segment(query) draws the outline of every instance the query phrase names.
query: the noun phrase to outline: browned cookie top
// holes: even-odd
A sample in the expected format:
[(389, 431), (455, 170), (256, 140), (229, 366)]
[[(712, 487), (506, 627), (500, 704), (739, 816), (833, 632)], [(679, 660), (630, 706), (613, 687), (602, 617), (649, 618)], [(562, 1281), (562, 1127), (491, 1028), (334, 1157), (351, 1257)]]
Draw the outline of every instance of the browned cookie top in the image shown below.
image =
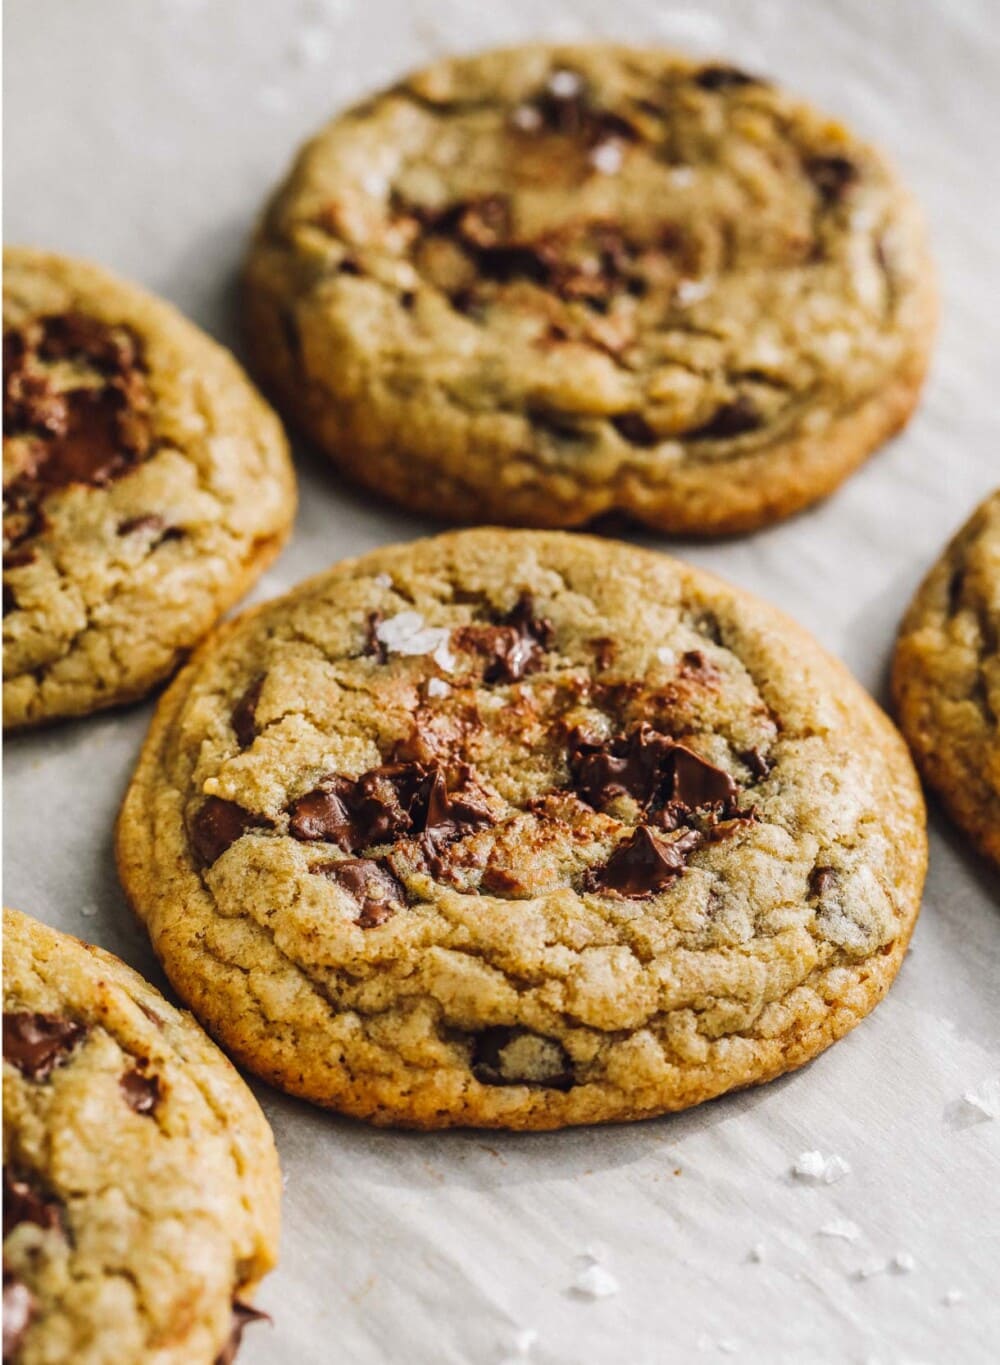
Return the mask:
[(243, 1324), (259, 1315), (243, 1301), (276, 1258), (279, 1179), (275, 1150), (265, 1120), (238, 1076), (192, 1021), (116, 958), (11, 911), (4, 911), (4, 1053), (3, 1254), (4, 1362), (38, 1365), (64, 1360), (79, 1365), (112, 1365), (154, 1359), (166, 1365), (214, 1365), (232, 1360)]
[(868, 1009), (890, 980), (916, 910), (923, 856), (922, 812), (912, 769), (892, 728), (837, 666), (769, 609), (667, 559), (606, 541), (482, 530), (379, 551), (314, 580), (234, 624), (188, 668), (162, 703), (119, 823), (119, 856), (126, 887), (176, 985), (208, 1024), (249, 1065), (306, 1096), (385, 1122), (555, 1125), (676, 1108), (792, 1065), (796, 1029), (815, 1051)]
[(24, 724), (109, 704), (141, 692), (166, 673), (274, 552), (285, 533), (295, 501), (281, 429), (229, 357), (168, 307), (92, 267), (36, 252), (12, 250), (5, 253), (3, 462), (5, 723)]
[[(878, 153), (767, 81), (733, 68), (652, 51), (532, 47), (441, 62), (339, 118), (306, 147), (264, 219), (249, 267), (250, 321), (259, 364), (300, 419), (359, 475), (376, 481), (365, 455), (383, 455), (387, 490), (419, 500), (422, 469), (436, 471), (440, 487), (424, 482), (427, 506), (467, 496), (470, 508), (551, 525), (619, 505), (659, 523), (709, 530), (767, 518), (817, 487), (824, 458), (842, 474), (850, 467), (839, 423), (907, 374), (911, 389), (927, 352), (931, 294), (922, 234), (910, 202)], [(826, 456), (799, 452), (785, 465), (791, 445), (823, 439)], [(748, 469), (760, 483), (755, 502), (740, 485)], [(868, 449), (884, 432), (865, 426)]]

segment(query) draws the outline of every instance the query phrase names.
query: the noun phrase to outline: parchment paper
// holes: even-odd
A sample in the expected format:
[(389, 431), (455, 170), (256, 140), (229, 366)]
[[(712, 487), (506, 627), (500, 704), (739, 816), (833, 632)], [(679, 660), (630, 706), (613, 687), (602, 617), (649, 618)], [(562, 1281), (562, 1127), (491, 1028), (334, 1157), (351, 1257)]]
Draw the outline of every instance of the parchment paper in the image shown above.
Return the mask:
[[(1000, 1074), (1000, 897), (997, 880), (934, 813), (930, 880), (912, 951), (887, 1002), (857, 1031), (799, 1074), (678, 1116), (635, 1126), (531, 1136), (377, 1133), (256, 1087), (275, 1129), (287, 1180), (282, 1263), (260, 1295), (275, 1324), (249, 1330), (240, 1365), (534, 1361), (543, 1365), (638, 1365), (729, 1357), (749, 1362), (933, 1362), (966, 1365), (1000, 1359), (1000, 1123), (960, 1097)], [(674, 551), (776, 601), (813, 631), (881, 698), (894, 627), (918, 579), (975, 502), (997, 483), (998, 279), (996, 139), (1000, 123), (1000, 14), (994, 0), (715, 0), (683, 7), (646, 0), (339, 1), (307, 5), (278, 0), (7, 0), (6, 11), (6, 237), (93, 257), (157, 290), (232, 344), (234, 276), (253, 217), (298, 143), (337, 108), (436, 54), (540, 36), (672, 43), (775, 75), (890, 148), (925, 204), (932, 223), (945, 309), (939, 350), (923, 408), (909, 429), (822, 507), (770, 532), (718, 545), (674, 544)], [(6, 901), (114, 950), (163, 984), (142, 933), (130, 920), (112, 868), (112, 821), (151, 712), (149, 704), (6, 743)], [(338, 558), (435, 528), (343, 488), (320, 458), (300, 450), (301, 510), (295, 539), (254, 595), (271, 596)], [(808, 1185), (788, 1174), (797, 1156), (811, 1148), (845, 1157), (852, 1171), (834, 1185)], [(591, 1301), (570, 1289), (591, 1251), (619, 1292)], [(836, 1217), (858, 1225), (856, 1242), (818, 1234)]]

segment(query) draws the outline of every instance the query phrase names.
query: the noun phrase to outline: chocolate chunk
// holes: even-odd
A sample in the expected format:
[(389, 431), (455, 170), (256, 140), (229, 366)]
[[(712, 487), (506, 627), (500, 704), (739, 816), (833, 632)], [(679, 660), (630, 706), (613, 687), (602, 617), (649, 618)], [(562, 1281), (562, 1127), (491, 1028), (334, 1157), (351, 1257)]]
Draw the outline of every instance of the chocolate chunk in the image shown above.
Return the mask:
[(119, 1087), (126, 1102), (133, 1111), (140, 1115), (147, 1116), (153, 1115), (161, 1097), (161, 1084), (158, 1075), (144, 1075), (140, 1065), (123, 1073), (119, 1081)]
[(836, 884), (837, 874), (833, 868), (826, 866), (814, 868), (810, 878), (809, 889), (810, 895), (821, 900), (825, 894)]
[(479, 789), (473, 781), (471, 770), (466, 764), (460, 770), (458, 783), (449, 791), (447, 787), (444, 772), (438, 767), (434, 773), (428, 795), (424, 833), (439, 838), (456, 837), (468, 829), (481, 827), (492, 823), (492, 817)]
[(16, 1359), (25, 1334), (36, 1311), (36, 1304), (33, 1294), (14, 1272), (3, 1266), (3, 1294), (2, 1317), (3, 1321), (2, 1340), (3, 1359), (4, 1365), (12, 1364)]
[(558, 1041), (517, 1026), (493, 1026), (475, 1035), (471, 1060), (472, 1073), (481, 1083), (493, 1085), (534, 1085), (548, 1089), (566, 1091), (574, 1085), (575, 1079), (571, 1059)]
[(44, 1230), (62, 1229), (63, 1225), (60, 1203), (54, 1199), (44, 1197), (26, 1181), (16, 1179), (5, 1165), (3, 1172), (3, 1236), (4, 1240), (18, 1226), (24, 1223), (31, 1223)]
[[(731, 804), (739, 790), (729, 774), (711, 764), (671, 738), (643, 723), (627, 735), (618, 735), (605, 743), (595, 744), (575, 732), (570, 738), (569, 766), (573, 785), (580, 796), (596, 809), (603, 809), (612, 801), (623, 796), (632, 797), (644, 811), (655, 803), (680, 807), (689, 812), (708, 806)], [(664, 828), (675, 828), (678, 821), (669, 816), (657, 822)]]
[(686, 857), (703, 842), (703, 836), (697, 830), (687, 830), (675, 840), (668, 842), (658, 837), (646, 825), (640, 825), (629, 839), (620, 844), (603, 867), (592, 869), (585, 879), (585, 889), (593, 891), (611, 891), (629, 899), (641, 899), (652, 895), (682, 874), (686, 865)]
[[(20, 452), (19, 468), (6, 480), (4, 491), (4, 543), (12, 546), (40, 532), (43, 522), (41, 507), (51, 491), (73, 484), (105, 486), (152, 452), (152, 400), (139, 338), (127, 326), (114, 327), (79, 314), (48, 316), (5, 336), (4, 435), (28, 438)], [(103, 380), (58, 389), (43, 363), (73, 359), (99, 371)]]
[(456, 648), (478, 653), (485, 658), (484, 681), (488, 683), (513, 683), (544, 667), (544, 654), (552, 645), (554, 634), (551, 622), (546, 618), (535, 618), (532, 594), (522, 593), (514, 607), (493, 625), (472, 624), (458, 628), (452, 637)]
[(378, 630), (385, 619), (384, 614), (380, 611), (370, 611), (366, 620), (366, 634), (363, 655), (374, 659), (378, 664), (383, 665), (388, 661), (388, 647), (379, 639)]
[(9, 584), (3, 582), (2, 591), (2, 612), (4, 617), (10, 614), (18, 608), (17, 600), (13, 590)]
[(312, 869), (340, 886), (358, 903), (359, 911), (355, 923), (364, 929), (375, 927), (387, 921), (396, 911), (407, 903), (405, 890), (384, 860), (358, 859), (346, 859), (323, 865)]
[(193, 818), (190, 834), (190, 841), (197, 860), (204, 867), (212, 865), (226, 850), (249, 830), (255, 828), (274, 828), (270, 820), (249, 811), (234, 802), (209, 795)]
[(658, 444), (661, 439), (640, 412), (628, 412), (612, 418), (610, 423), (622, 437), (631, 444), (641, 448), (648, 448)]
[(338, 844), (345, 851), (351, 851), (355, 845), (355, 830), (345, 800), (354, 790), (354, 784), (351, 780), (330, 775), (323, 779), (319, 786), (296, 800), (290, 808), (290, 834), (302, 841), (325, 840)]
[(596, 809), (601, 809), (617, 797), (630, 796), (645, 808), (652, 800), (663, 780), (663, 765), (666, 757), (674, 745), (674, 741), (643, 723), (627, 736), (621, 735), (604, 744), (594, 744), (575, 734), (571, 738), (569, 764), (574, 786), (579, 795)]
[(48, 360), (81, 359), (106, 372), (127, 370), (141, 364), (141, 344), (135, 333), (124, 325), (113, 327), (81, 312), (47, 316), (42, 323), (42, 335), (38, 347), (39, 355)]
[(86, 1026), (59, 1015), (27, 1012), (5, 1012), (3, 1018), (3, 1056), (29, 1080), (44, 1081), (56, 1066), (60, 1064), (84, 1038), (88, 1031)]
[(214, 1365), (233, 1365), (240, 1347), (244, 1330), (250, 1324), (260, 1321), (271, 1321), (269, 1315), (235, 1299), (232, 1306), (232, 1319), (229, 1338), (216, 1358)]
[(255, 721), (256, 709), (266, 675), (260, 673), (249, 685), (234, 708), (231, 717), (231, 723), (241, 749), (247, 749), (252, 745), (257, 734)]
[(684, 746), (676, 744), (669, 755), (671, 771), (667, 799), (678, 802), (693, 811), (706, 806), (731, 803), (739, 791), (737, 785), (727, 772), (711, 764)]
[(327, 840), (352, 853), (372, 845), (394, 841), (400, 837), (428, 833), (438, 838), (452, 837), (469, 827), (476, 827), (492, 819), (471, 779), (471, 770), (463, 769), (454, 790), (448, 790), (444, 772), (438, 765), (413, 761), (382, 765), (354, 779), (329, 774), (315, 789), (295, 801), (290, 809), (290, 834), (301, 840)]
[(720, 439), (741, 435), (759, 428), (762, 424), (762, 417), (750, 399), (743, 394), (732, 401), (722, 404), (708, 421), (701, 426), (685, 433), (686, 439), (693, 441), (698, 440)]
[(840, 155), (812, 157), (804, 163), (805, 173), (814, 184), (824, 204), (830, 206), (839, 203), (858, 180), (860, 175), (859, 167), (852, 160)]
[(714, 64), (702, 67), (693, 77), (694, 83), (704, 90), (713, 91), (733, 89), (765, 84), (761, 79), (732, 66)]

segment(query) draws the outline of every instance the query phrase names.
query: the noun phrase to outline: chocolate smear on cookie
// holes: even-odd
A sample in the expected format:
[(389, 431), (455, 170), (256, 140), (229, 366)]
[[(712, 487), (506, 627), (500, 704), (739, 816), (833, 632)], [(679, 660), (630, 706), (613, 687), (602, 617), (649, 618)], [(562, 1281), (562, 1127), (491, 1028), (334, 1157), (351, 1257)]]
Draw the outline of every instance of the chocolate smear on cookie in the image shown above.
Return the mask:
[(234, 802), (210, 795), (196, 813), (191, 824), (190, 842), (198, 862), (205, 867), (212, 865), (226, 850), (249, 830), (255, 828), (273, 828), (273, 823), (268, 819), (247, 810)]
[(249, 748), (256, 737), (256, 710), (266, 675), (260, 673), (249, 685), (234, 708), (231, 717), (231, 723), (241, 749)]
[(144, 1063), (140, 1062), (137, 1066), (124, 1072), (119, 1079), (119, 1087), (125, 1101), (132, 1110), (139, 1115), (150, 1116), (154, 1114), (161, 1097), (161, 1084), (158, 1076), (143, 1074)]
[(272, 1321), (267, 1313), (234, 1299), (232, 1306), (232, 1317), (229, 1338), (217, 1356), (214, 1365), (233, 1365), (241, 1344), (244, 1330), (250, 1324), (260, 1321)]
[(312, 869), (338, 885), (357, 902), (359, 913), (354, 922), (364, 929), (375, 927), (387, 921), (396, 911), (407, 904), (406, 891), (384, 860), (348, 858), (335, 862), (320, 865)]
[(3, 1172), (3, 1239), (23, 1223), (31, 1223), (44, 1230), (63, 1229), (60, 1203), (39, 1193), (27, 1180), (17, 1179), (5, 1165)]
[(66, 1058), (88, 1033), (86, 1026), (59, 1015), (28, 1012), (5, 1012), (3, 1018), (3, 1058), (14, 1066), (29, 1080), (44, 1081), (56, 1066)]

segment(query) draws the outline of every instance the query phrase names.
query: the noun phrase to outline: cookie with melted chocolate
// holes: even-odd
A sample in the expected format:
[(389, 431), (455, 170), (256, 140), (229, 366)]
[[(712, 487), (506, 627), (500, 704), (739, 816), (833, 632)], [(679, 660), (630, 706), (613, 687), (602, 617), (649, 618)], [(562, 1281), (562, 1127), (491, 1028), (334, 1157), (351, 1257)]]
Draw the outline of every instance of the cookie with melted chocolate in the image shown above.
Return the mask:
[(845, 671), (778, 612), (679, 562), (611, 541), (557, 533), (475, 530), (380, 550), (339, 566), (234, 622), (181, 673), (161, 702), (120, 815), (116, 846), (123, 884), (174, 984), (212, 1033), (248, 1067), (295, 1094), (383, 1125), (539, 1128), (639, 1117), (685, 1106), (800, 1065), (853, 1026), (881, 998), (897, 970), (917, 913), (926, 853), (920, 788), (901, 737)]
[(948, 811), (982, 853), (1000, 866), (1000, 489), (985, 499), (949, 544), (917, 592), (900, 627), (891, 681), (899, 722), (926, 781), (941, 797)]
[(305, 146), (263, 216), (246, 268), (246, 333), (254, 367), (285, 413), (355, 480), (412, 508), (461, 521), (569, 528), (616, 510), (668, 532), (711, 534), (745, 531), (777, 520), (827, 495), (909, 417), (930, 358), (936, 293), (919, 213), (884, 157), (839, 124), (767, 81), (744, 72), (653, 49), (534, 46), (441, 61), (338, 117)]
[(119, 959), (12, 910), (3, 911), (3, 1288), (4, 1362), (14, 1365), (61, 1361), (108, 1365), (155, 1360), (166, 1365), (215, 1365), (233, 1360), (242, 1327), (261, 1315), (248, 1304), (258, 1282), (273, 1266), (277, 1256), (280, 1174), (271, 1132), (257, 1104), (236, 1071), (196, 1025)]
[(3, 443), (4, 726), (19, 727), (88, 712), (141, 696), (167, 675), (274, 557), (288, 532), (295, 506), (294, 482), (282, 427), (227, 352), (164, 303), (88, 264), (16, 247), (5, 252)]

